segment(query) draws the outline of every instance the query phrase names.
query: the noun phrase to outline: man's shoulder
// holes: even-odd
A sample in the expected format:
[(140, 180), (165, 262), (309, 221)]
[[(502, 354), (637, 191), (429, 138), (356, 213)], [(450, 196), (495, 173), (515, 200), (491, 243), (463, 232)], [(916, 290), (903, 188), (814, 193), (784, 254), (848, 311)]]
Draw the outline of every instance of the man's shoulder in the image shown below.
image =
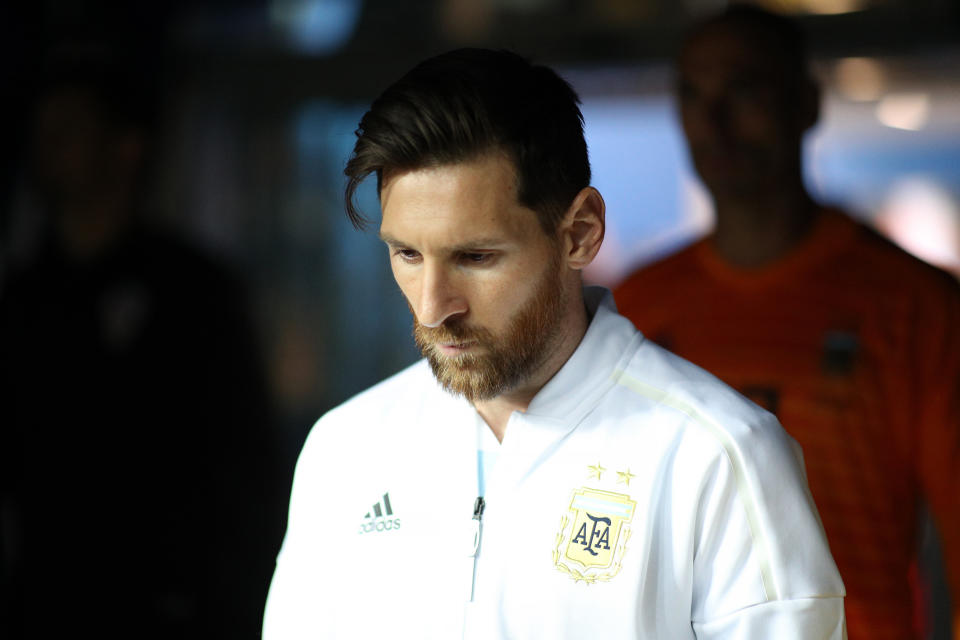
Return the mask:
[(911, 291), (915, 294), (925, 292), (957, 296), (960, 292), (960, 283), (947, 272), (913, 255), (871, 227), (842, 214), (836, 214), (845, 216), (854, 229), (849, 250), (838, 256), (848, 267), (865, 269), (881, 278), (885, 283), (899, 285)]
[(649, 406), (651, 402), (668, 415), (673, 415), (677, 425), (693, 429), (724, 448), (736, 442), (751, 440), (758, 442), (772, 438), (779, 441), (787, 437), (776, 418), (709, 372), (646, 339), (634, 356), (624, 368), (616, 374), (617, 384), (631, 394), (638, 403)]
[(641, 285), (663, 281), (691, 271), (699, 270), (699, 262), (697, 256), (706, 239), (694, 240), (675, 251), (634, 267), (615, 289), (615, 296), (619, 301), (619, 294), (630, 291)]
[(651, 300), (664, 305), (680, 292), (707, 281), (700, 256), (705, 240), (700, 239), (675, 252), (637, 267), (613, 289), (619, 312), (634, 321), (642, 317), (649, 321)]
[(425, 360), (420, 360), (354, 396), (323, 414), (311, 428), (301, 452), (300, 459), (317, 461), (319, 456), (333, 463), (361, 451), (369, 450), (372, 442), (377, 450), (399, 446), (410, 436), (410, 430), (399, 426), (417, 420), (423, 406), (429, 403), (436, 403), (445, 394), (435, 381)]
[(321, 418), (320, 422), (330, 421), (353, 420), (360, 416), (366, 416), (392, 413), (416, 405), (422, 404), (432, 392), (443, 393), (431, 373), (427, 361), (421, 359), (387, 378), (360, 392), (329, 411)]

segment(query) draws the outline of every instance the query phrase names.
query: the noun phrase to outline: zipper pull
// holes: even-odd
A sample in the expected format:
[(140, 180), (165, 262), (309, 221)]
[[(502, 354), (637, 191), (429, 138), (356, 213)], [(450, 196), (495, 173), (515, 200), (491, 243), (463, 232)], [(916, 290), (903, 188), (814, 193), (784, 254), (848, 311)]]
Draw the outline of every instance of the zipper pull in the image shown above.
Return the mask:
[(472, 529), (473, 537), (472, 548), (469, 554), (471, 556), (476, 557), (480, 544), (481, 532), (480, 532), (482, 517), (485, 506), (484, 498), (481, 496), (476, 498), (474, 506), (474, 510), (472, 518)]
[(480, 521), (485, 507), (485, 502), (484, 497), (480, 496), (476, 498), (474, 506), (473, 519)]

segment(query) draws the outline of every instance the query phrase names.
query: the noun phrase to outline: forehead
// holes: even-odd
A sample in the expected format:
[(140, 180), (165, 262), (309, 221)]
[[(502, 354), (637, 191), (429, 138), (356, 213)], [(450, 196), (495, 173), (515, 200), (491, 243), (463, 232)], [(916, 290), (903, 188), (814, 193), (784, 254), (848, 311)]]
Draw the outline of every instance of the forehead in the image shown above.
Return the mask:
[(721, 23), (708, 26), (691, 37), (685, 44), (680, 55), (678, 68), (683, 79), (709, 78), (716, 81), (743, 77), (780, 83), (787, 68), (785, 52), (772, 35), (748, 26)]
[(386, 176), (381, 192), (382, 223), (381, 236), (407, 243), (460, 244), (481, 239), (496, 239), (503, 242), (521, 242), (540, 229), (535, 212), (518, 201), (516, 171), (510, 159), (501, 153), (490, 153), (471, 160), (401, 172)]

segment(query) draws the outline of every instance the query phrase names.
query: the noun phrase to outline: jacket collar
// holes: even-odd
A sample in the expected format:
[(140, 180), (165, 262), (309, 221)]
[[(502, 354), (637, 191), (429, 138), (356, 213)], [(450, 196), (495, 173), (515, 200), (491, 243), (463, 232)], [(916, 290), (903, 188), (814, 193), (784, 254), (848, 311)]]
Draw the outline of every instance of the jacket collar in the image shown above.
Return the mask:
[(573, 427), (596, 405), (600, 398), (614, 383), (612, 375), (621, 363), (631, 358), (644, 338), (629, 321), (618, 314), (611, 292), (603, 287), (584, 287), (584, 300), (591, 319), (585, 335), (571, 357), (532, 400), (526, 413), (527, 417), (535, 419), (540, 418), (555, 420)]

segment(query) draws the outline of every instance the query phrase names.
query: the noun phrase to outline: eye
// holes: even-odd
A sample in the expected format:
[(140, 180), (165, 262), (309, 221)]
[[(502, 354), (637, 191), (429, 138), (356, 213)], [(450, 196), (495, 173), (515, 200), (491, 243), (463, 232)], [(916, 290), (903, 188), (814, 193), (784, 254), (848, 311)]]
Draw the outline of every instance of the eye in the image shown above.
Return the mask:
[(459, 256), (461, 262), (470, 265), (484, 265), (492, 262), (494, 255), (493, 253), (485, 252), (462, 252)]
[(420, 259), (420, 254), (416, 250), (400, 247), (393, 250), (392, 254), (405, 262), (411, 263), (416, 262)]

